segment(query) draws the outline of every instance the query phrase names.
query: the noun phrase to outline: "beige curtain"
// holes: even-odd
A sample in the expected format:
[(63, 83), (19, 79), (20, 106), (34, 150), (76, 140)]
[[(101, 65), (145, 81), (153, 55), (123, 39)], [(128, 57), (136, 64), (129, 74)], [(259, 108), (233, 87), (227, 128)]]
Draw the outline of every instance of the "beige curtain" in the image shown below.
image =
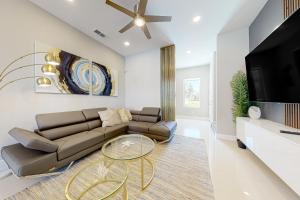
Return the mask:
[(172, 121), (175, 120), (175, 47), (174, 45), (162, 48), (161, 49), (161, 100), (162, 116), (162, 120), (168, 121)]

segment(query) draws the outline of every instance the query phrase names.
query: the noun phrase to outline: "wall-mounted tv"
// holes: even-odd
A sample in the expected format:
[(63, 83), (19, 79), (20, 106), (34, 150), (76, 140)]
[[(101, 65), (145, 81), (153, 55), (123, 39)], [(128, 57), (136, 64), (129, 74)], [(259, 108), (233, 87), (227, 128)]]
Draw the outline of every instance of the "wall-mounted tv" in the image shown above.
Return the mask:
[(297, 103), (300, 103), (300, 10), (298, 10), (290, 17), (264, 41), (246, 57), (246, 66), (250, 101), (263, 102)]

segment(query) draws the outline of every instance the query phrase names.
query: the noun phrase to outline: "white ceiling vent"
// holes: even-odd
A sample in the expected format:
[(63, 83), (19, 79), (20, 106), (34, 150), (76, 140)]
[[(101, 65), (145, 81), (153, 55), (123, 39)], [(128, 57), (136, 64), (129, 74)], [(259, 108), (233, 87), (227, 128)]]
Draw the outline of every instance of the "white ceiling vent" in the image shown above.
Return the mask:
[(95, 33), (101, 37), (104, 38), (106, 37), (106, 35), (97, 29), (93, 31), (95, 32)]

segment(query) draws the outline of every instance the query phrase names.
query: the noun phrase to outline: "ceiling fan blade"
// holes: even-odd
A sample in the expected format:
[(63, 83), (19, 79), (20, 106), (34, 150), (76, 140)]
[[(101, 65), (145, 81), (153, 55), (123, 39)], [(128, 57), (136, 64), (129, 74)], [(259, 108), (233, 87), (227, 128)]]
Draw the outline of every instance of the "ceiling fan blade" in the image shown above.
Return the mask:
[(138, 13), (138, 4), (135, 4), (134, 8), (134, 12), (137, 13)]
[(151, 35), (147, 26), (148, 25), (143, 25), (145, 26), (141, 27), (145, 35), (148, 39), (151, 39)]
[(156, 16), (146, 15), (148, 16), (144, 16), (146, 22), (169, 22), (173, 19), (172, 18), (171, 16)]
[(106, 4), (109, 5), (114, 8), (133, 18), (137, 17), (135, 16), (137, 15), (133, 12), (123, 7), (118, 5), (118, 4), (115, 3), (110, 0), (106, 0)]
[(138, 6), (138, 13), (143, 16), (145, 14), (146, 8), (148, 1), (149, 0), (140, 0), (140, 2)]
[(128, 24), (118, 32), (123, 33), (125, 32), (131, 28), (135, 26), (135, 25), (134, 21), (132, 21)]

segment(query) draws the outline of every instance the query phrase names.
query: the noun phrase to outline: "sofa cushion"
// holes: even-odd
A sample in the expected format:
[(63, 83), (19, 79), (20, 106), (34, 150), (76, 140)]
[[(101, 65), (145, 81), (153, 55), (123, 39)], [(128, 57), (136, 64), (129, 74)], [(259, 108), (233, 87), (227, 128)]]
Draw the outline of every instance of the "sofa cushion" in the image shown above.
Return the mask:
[(85, 131), (88, 131), (89, 129), (88, 123), (84, 122), (86, 123), (81, 123), (72, 125), (55, 128), (43, 131), (40, 131), (37, 133), (44, 137), (50, 140), (54, 140), (71, 135)]
[(86, 149), (104, 141), (104, 133), (96, 131), (86, 131), (84, 132), (65, 137), (54, 141), (55, 142), (59, 145), (58, 151), (57, 152), (58, 156), (58, 160), (62, 160), (75, 154)]
[(128, 124), (124, 124), (126, 123), (122, 124), (116, 125), (112, 127), (106, 127), (105, 132), (105, 139), (110, 139), (112, 138), (120, 135), (126, 133), (126, 132), (128, 128)]
[(149, 116), (139, 115), (135, 115), (134, 120), (134, 121), (145, 122), (149, 122), (154, 123), (158, 122), (159, 117), (157, 116)]
[(140, 115), (132, 115), (132, 120), (135, 121), (139, 121), (139, 119)]
[(117, 125), (110, 127), (99, 127), (92, 130), (93, 131), (104, 133), (105, 133), (105, 139), (109, 139), (124, 133), (126, 133), (126, 132), (128, 128), (128, 123), (124, 123), (122, 124)]
[(139, 121), (147, 122), (151, 122), (154, 123), (158, 122), (159, 117), (157, 116), (145, 116), (141, 115), (139, 118)]
[(69, 125), (85, 122), (85, 118), (82, 112), (80, 111), (74, 111), (72, 112), (66, 112), (56, 113), (42, 114), (36, 115), (36, 120), (39, 130), (40, 131)]
[(140, 115), (153, 116), (159, 116), (160, 112), (160, 108), (152, 107), (144, 107), (140, 113)]
[(130, 121), (128, 126), (128, 130), (131, 131), (139, 132), (144, 133), (148, 133), (150, 127), (154, 125), (154, 123), (146, 122), (140, 122), (134, 121)]
[(100, 127), (90, 130), (93, 131), (97, 131), (95, 132), (105, 133), (105, 129), (108, 127)]
[(85, 115), (86, 120), (90, 121), (91, 120), (99, 119), (99, 115), (98, 112), (107, 110), (107, 108), (94, 108), (92, 109), (86, 109), (82, 110), (84, 117)]
[(9, 134), (19, 142), (25, 147), (31, 149), (37, 150), (45, 152), (50, 152), (48, 153), (54, 152), (58, 149), (58, 145), (55, 143), (33, 132), (18, 128), (13, 128), (13, 129), (9, 131)]
[(25, 176), (33, 175), (37, 174), (41, 174), (49, 171), (55, 167), (57, 162), (57, 157), (56, 152), (50, 153), (34, 150), (26, 148), (20, 144), (16, 144), (8, 146), (2, 148), (1, 151), (1, 155), (3, 159), (14, 173), (15, 174), (20, 177)]
[(98, 117), (99, 119), (98, 119), (91, 121), (87, 122), (89, 129), (90, 130), (94, 129), (101, 126), (102, 124), (101, 120), (100, 119), (98, 115)]
[(177, 125), (178, 124), (174, 121), (172, 121), (164, 122), (166, 121), (162, 121), (158, 123), (149, 128), (149, 133), (155, 135), (163, 136), (165, 137), (169, 137), (175, 132)]
[(141, 111), (135, 110), (130, 110), (130, 113), (133, 115), (140, 115)]
[(143, 133), (131, 131), (128, 131), (128, 134), (141, 134), (152, 139), (154, 139), (158, 141), (165, 141), (169, 139), (170, 137), (161, 136), (159, 135), (155, 135), (147, 133)]

